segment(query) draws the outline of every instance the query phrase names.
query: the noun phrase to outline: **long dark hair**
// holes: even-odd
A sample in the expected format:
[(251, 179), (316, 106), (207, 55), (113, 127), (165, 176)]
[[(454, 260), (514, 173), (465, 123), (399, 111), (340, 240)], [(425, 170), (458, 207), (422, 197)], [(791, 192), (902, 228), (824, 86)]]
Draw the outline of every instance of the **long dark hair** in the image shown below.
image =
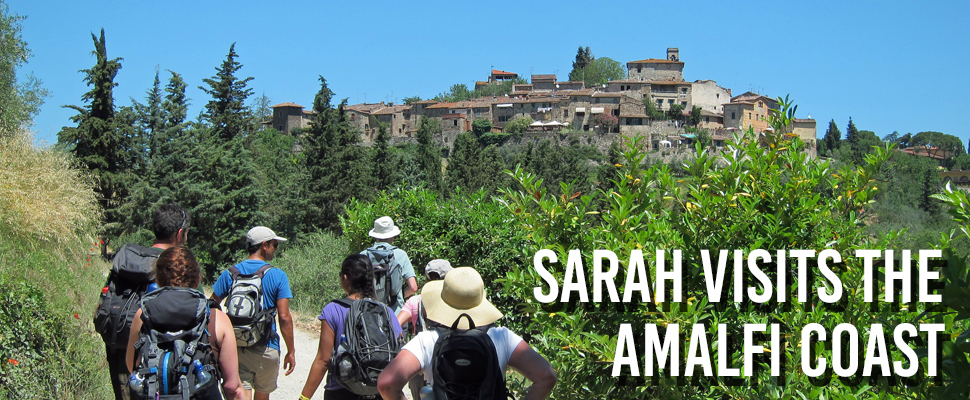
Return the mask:
[(370, 262), (370, 257), (360, 254), (355, 254), (346, 257), (340, 267), (340, 277), (347, 276), (347, 282), (350, 283), (350, 294), (357, 293), (364, 297), (374, 298), (374, 267)]

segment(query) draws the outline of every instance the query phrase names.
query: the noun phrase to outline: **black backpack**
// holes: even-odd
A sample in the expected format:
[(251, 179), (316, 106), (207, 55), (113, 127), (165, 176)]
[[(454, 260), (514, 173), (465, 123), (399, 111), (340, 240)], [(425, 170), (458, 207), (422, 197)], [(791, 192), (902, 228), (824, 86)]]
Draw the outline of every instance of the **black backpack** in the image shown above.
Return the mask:
[(115, 350), (122, 350), (127, 348), (131, 323), (138, 308), (142, 297), (151, 283), (151, 274), (158, 257), (163, 250), (158, 248), (146, 247), (135, 244), (126, 244), (119, 249), (113, 260), (113, 266), (110, 272), (105, 286), (102, 291), (93, 321), (97, 332), (101, 335), (108, 348)]
[(393, 250), (398, 248), (392, 245), (380, 243), (372, 247), (365, 249), (374, 267), (374, 277), (375, 299), (387, 305), (393, 309), (397, 308), (398, 295), (401, 291), (403, 286), (403, 271), (401, 265), (395, 260)]
[(238, 347), (246, 347), (265, 342), (276, 315), (277, 308), (263, 309), (263, 295), (262, 280), (266, 272), (273, 267), (269, 264), (265, 264), (252, 274), (242, 274), (236, 266), (230, 267), (229, 271), (232, 277), (232, 283), (226, 297), (225, 306), (225, 312), (233, 325)]
[(130, 394), (133, 399), (171, 399), (196, 400), (223, 399), (219, 388), (221, 377), (207, 328), (210, 317), (209, 305), (203, 294), (195, 289), (176, 287), (163, 287), (144, 296), (141, 302), (143, 324), (135, 348), (140, 363), (132, 375), (130, 383)]
[[(501, 370), (494, 344), (487, 334), (490, 325), (476, 328), (473, 319), (463, 312), (450, 328), (438, 329), (439, 337), (434, 346), (432, 362), (434, 400), (470, 400), (474, 399), (491, 400), (506, 400), (510, 396), (506, 387), (504, 371)], [(470, 329), (465, 330), (458, 329), (458, 324), (462, 317), (468, 318)]]
[(377, 379), (380, 374), (399, 352), (401, 347), (391, 321), (393, 317), (385, 304), (368, 298), (357, 300), (347, 298), (333, 301), (349, 309), (345, 319), (343, 335), (335, 340), (334, 350), (331, 357), (329, 372), (342, 387), (360, 396), (378, 396)]

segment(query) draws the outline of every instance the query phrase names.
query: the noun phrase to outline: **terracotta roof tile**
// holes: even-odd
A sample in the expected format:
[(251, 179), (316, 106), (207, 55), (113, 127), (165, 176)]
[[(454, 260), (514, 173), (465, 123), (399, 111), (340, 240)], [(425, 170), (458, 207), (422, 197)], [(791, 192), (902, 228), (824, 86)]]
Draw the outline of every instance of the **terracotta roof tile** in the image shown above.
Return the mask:
[(492, 75), (513, 75), (517, 76), (518, 74), (512, 72), (508, 72), (494, 69), (491, 70)]
[(555, 81), (556, 79), (556, 75), (554, 74), (540, 74), (538, 75), (532, 75), (531, 78), (534, 81), (538, 79), (539, 80), (551, 80)]
[(674, 61), (663, 59), (657, 59), (649, 58), (651, 59), (647, 59), (635, 61), (631, 61), (626, 64), (637, 64), (656, 63), (679, 64), (684, 64), (684, 62), (680, 61)]
[(393, 114), (407, 110), (411, 108), (411, 106), (405, 105), (394, 105), (396, 106), (391, 106), (383, 108), (371, 113), (374, 115), (386, 115)]
[(286, 102), (271, 106), (270, 108), (285, 107), (293, 107), (304, 108), (306, 107), (290, 102)]
[(369, 113), (381, 108), (385, 107), (385, 105), (378, 103), (360, 103), (362, 104), (357, 104), (345, 106), (343, 110), (349, 110), (364, 113)]

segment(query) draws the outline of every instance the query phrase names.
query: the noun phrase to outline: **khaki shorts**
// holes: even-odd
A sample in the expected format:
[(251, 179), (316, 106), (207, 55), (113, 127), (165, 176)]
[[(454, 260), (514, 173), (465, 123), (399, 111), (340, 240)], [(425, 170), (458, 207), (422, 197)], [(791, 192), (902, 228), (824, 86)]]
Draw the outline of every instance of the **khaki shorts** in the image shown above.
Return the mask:
[(263, 345), (255, 345), (248, 347), (237, 347), (239, 363), (239, 374), (242, 381), (244, 389), (250, 390), (254, 390), (261, 393), (270, 393), (277, 389), (277, 380), (279, 372), (280, 351)]

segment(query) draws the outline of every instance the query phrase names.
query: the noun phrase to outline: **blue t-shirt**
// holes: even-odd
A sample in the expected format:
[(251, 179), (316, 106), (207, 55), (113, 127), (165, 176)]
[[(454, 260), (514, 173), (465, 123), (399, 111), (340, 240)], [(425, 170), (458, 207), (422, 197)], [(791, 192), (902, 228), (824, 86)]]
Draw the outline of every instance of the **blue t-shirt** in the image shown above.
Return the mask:
[[(264, 275), (262, 281), (263, 298), (262, 305), (264, 309), (275, 308), (279, 299), (288, 299), (293, 298), (287, 275), (281, 270), (277, 268), (270, 268)], [(213, 286), (213, 293), (221, 299), (226, 297), (232, 284), (232, 275), (227, 268), (219, 277)], [(259, 260), (245, 260), (235, 265), (241, 274), (253, 274), (267, 262)], [(277, 331), (275, 319), (271, 326), (269, 339), (266, 346), (280, 351), (279, 335)]]
[[(331, 302), (323, 307), (321, 314), (317, 319), (327, 322), (334, 332), (335, 347), (339, 340), (340, 336), (344, 333), (344, 326), (347, 314), (349, 309), (335, 302)], [(395, 315), (391, 312), (391, 323), (396, 337), (400, 337), (402, 329)], [(327, 374), (328, 380), (324, 390), (334, 390), (342, 388), (339, 384), (333, 380), (333, 374)]]

